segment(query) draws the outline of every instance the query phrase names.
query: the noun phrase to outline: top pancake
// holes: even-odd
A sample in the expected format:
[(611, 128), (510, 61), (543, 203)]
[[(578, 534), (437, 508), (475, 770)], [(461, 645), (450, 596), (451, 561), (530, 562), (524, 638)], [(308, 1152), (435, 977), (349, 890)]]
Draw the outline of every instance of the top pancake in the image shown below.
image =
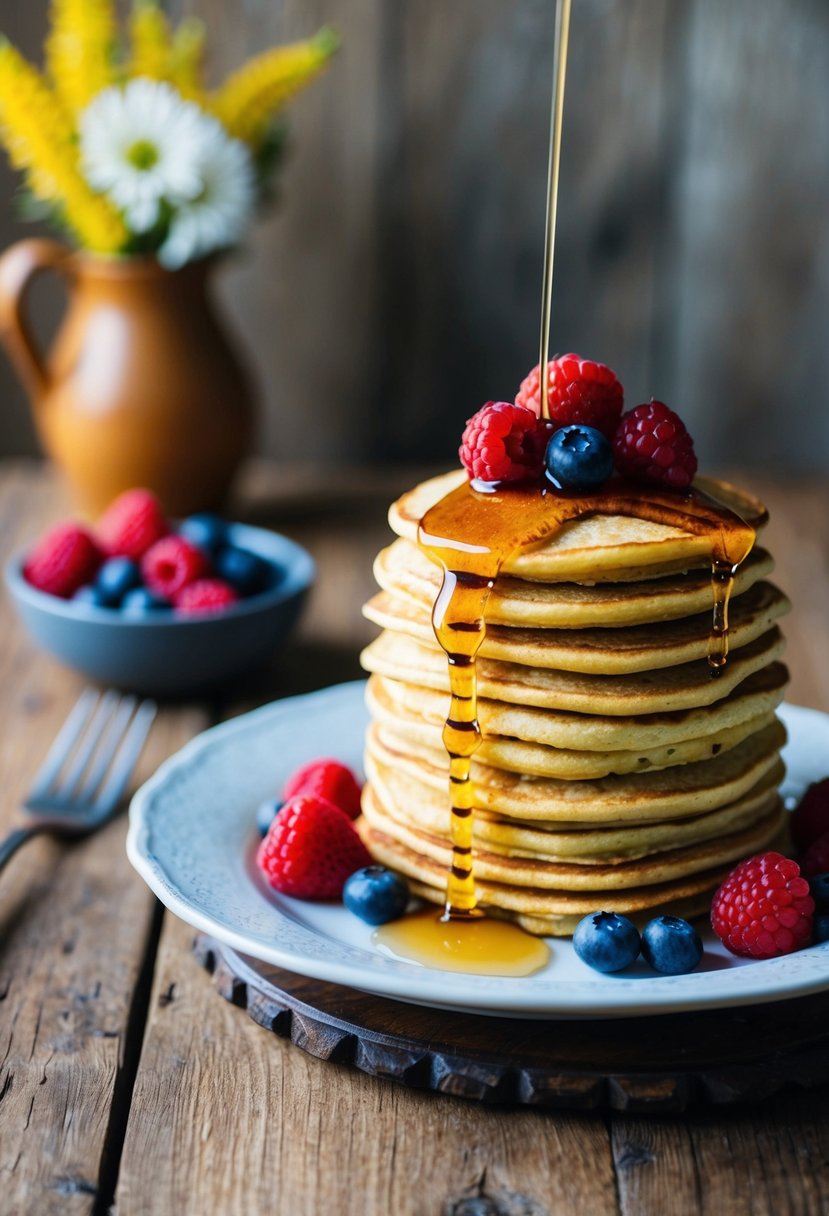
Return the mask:
[[(535, 546), (529, 546), (513, 554), (504, 562), (503, 572), (525, 579), (546, 581), (593, 582), (638, 580), (704, 566), (711, 558), (710, 538), (690, 534), (671, 527), (623, 516), (592, 516), (566, 524), (554, 535)], [(429, 509), (464, 481), (467, 473), (462, 469), (430, 479), (407, 492), (391, 506), (389, 513), (390, 526), (400, 536), (416, 542), (419, 522)], [(697, 485), (743, 517), (748, 523), (758, 528), (766, 521), (766, 511), (759, 501), (723, 482), (698, 479)]]

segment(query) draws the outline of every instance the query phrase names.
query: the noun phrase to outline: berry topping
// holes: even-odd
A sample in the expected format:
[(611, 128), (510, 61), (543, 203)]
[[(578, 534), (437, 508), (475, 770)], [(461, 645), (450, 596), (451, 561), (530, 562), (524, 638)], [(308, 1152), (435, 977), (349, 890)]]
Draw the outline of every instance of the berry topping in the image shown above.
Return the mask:
[(544, 455), (550, 432), (549, 425), (540, 421), (534, 413), (522, 406), (503, 402), (489, 402), (469, 420), (463, 434), (459, 453), (461, 461), (471, 478), (486, 482), (515, 482), (540, 477), (544, 467)]
[(638, 956), (640, 949), (640, 935), (630, 919), (615, 913), (603, 911), (586, 915), (578, 924), (573, 937), (573, 948), (578, 958), (592, 968), (605, 973), (620, 971), (630, 965)]
[(179, 615), (189, 615), (219, 612), (238, 602), (238, 596), (231, 586), (222, 580), (213, 578), (202, 578), (186, 585), (174, 597), (174, 608)]
[(256, 824), (261, 837), (266, 836), (277, 814), (284, 804), (281, 800), (267, 799), (260, 804), (256, 812)]
[(185, 586), (209, 574), (209, 563), (205, 554), (198, 548), (179, 536), (171, 535), (157, 541), (142, 558), (141, 571), (145, 583), (150, 590), (163, 598), (173, 599)]
[(692, 440), (680, 417), (661, 402), (653, 400), (648, 404), (639, 405), (623, 416), (616, 431), (613, 443), (616, 469), (624, 476), (658, 483), (676, 489), (684, 489), (690, 486), (698, 467)]
[(158, 499), (148, 490), (139, 488), (127, 491), (115, 499), (98, 522), (97, 533), (104, 551), (111, 556), (121, 556), (138, 560), (157, 541), (170, 531)]
[(226, 541), (227, 525), (221, 517), (213, 513), (204, 512), (187, 518), (181, 523), (178, 529), (179, 534), (192, 544), (213, 556)]
[(335, 759), (323, 758), (311, 762), (298, 769), (288, 778), (283, 787), (282, 796), (285, 801), (299, 794), (308, 794), (327, 800), (344, 812), (351, 819), (356, 819), (360, 815), (361, 788), (353, 772), (346, 766)]
[(547, 476), (558, 488), (584, 492), (596, 489), (610, 477), (613, 469), (613, 456), (610, 442), (601, 431), (591, 427), (578, 425), (569, 425), (559, 429), (551, 436), (546, 450), (545, 461)]
[(250, 596), (264, 589), (268, 582), (269, 574), (269, 564), (257, 555), (247, 550), (232, 546), (226, 546), (217, 553), (214, 560), (216, 573), (233, 587), (241, 596)]
[(693, 970), (700, 963), (703, 953), (702, 941), (695, 928), (686, 920), (673, 916), (661, 916), (649, 921), (642, 934), (642, 955), (653, 969), (663, 974), (672, 975), (684, 974)]
[[(548, 362), (548, 402), (550, 418), (554, 425), (560, 427), (572, 424), (580, 424), (600, 430), (608, 439), (612, 439), (623, 409), (623, 388), (614, 372), (604, 364), (584, 359), (575, 354), (566, 354)], [(537, 365), (522, 382), (514, 403), (530, 408), (538, 417), (541, 413), (541, 400), (539, 366)]]
[(347, 909), (359, 918), (371, 925), (380, 925), (399, 918), (405, 912), (409, 899), (409, 889), (403, 878), (380, 865), (371, 865), (353, 873), (347, 880), (343, 890), (343, 901)]
[(69, 598), (82, 586), (92, 581), (102, 561), (102, 555), (93, 537), (84, 527), (73, 523), (61, 523), (50, 529), (31, 551), (23, 567), (24, 578), (34, 587), (49, 594), (63, 598)]
[(810, 843), (801, 856), (800, 863), (800, 872), (810, 878), (829, 871), (829, 832), (825, 832)]
[(300, 795), (287, 801), (275, 818), (257, 853), (257, 862), (269, 884), (283, 894), (309, 900), (331, 900), (340, 898), (346, 879), (356, 871), (371, 864), (371, 858), (346, 814), (327, 801), (313, 796)]
[(815, 918), (813, 935), (815, 943), (821, 943), (829, 941), (829, 914), (821, 914)]
[(790, 819), (790, 827), (793, 840), (798, 849), (803, 849), (819, 836), (829, 831), (829, 777), (809, 785), (800, 802), (793, 812)]
[(816, 907), (819, 911), (824, 912), (829, 911), (829, 872), (823, 872), (810, 876), (809, 881), (810, 893), (815, 902)]
[(94, 585), (99, 594), (104, 605), (114, 607), (120, 605), (126, 593), (139, 585), (141, 580), (140, 571), (136, 562), (126, 557), (113, 557), (104, 562), (99, 571)]
[(120, 605), (121, 611), (124, 615), (135, 618), (145, 616), (170, 607), (169, 603), (144, 587), (136, 587), (126, 593)]
[(763, 959), (788, 954), (806, 945), (812, 933), (814, 905), (806, 878), (802, 877), (798, 864), (776, 852), (768, 852), (750, 858), (738, 865), (725, 880), (713, 897), (710, 920), (714, 931), (728, 949), (736, 955)]

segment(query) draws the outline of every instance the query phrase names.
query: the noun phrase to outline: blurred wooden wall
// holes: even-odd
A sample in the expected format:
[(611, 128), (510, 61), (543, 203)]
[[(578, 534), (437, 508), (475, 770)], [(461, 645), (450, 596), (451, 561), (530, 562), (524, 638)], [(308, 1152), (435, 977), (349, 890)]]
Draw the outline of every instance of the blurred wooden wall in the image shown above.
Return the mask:
[[(357, 462), (450, 457), (466, 417), (488, 398), (509, 398), (536, 357), (554, 0), (170, 0), (172, 13), (197, 12), (209, 23), (216, 77), (265, 45), (306, 35), (327, 21), (338, 25), (345, 44), (333, 67), (294, 107), (293, 150), (282, 180), (282, 205), (259, 226), (245, 254), (226, 270), (222, 293), (261, 379), (266, 405), (261, 450), (285, 458)], [(621, 374), (630, 405), (654, 395), (668, 401), (689, 420), (705, 462), (825, 470), (829, 449), (829, 9), (827, 0), (574, 0), (552, 345), (605, 359)], [(29, 450), (33, 442), (20, 390), (1, 361), (0, 453)], [(47, 0), (0, 0), (3, 32), (33, 54), (42, 37)], [(4, 202), (0, 223), (3, 244), (23, 233)]]

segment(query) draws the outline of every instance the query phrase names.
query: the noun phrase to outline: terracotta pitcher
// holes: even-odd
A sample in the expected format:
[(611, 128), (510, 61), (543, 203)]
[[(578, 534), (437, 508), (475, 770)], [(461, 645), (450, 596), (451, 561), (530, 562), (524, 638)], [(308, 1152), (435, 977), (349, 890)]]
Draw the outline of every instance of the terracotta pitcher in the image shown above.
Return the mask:
[[(0, 259), (0, 334), (30, 395), (43, 448), (64, 471), (83, 510), (98, 515), (117, 494), (131, 486), (146, 486), (156, 491), (169, 514), (181, 515), (221, 505), (237, 467), (251, 444), (254, 414), (250, 382), (220, 326), (208, 294), (208, 278), (214, 263), (204, 260), (170, 272), (151, 259), (110, 259), (72, 252), (52, 240), (29, 239), (12, 246)], [(38, 351), (23, 311), (27, 286), (36, 274), (47, 269), (57, 272), (68, 284), (69, 304), (52, 348), (45, 355)]]

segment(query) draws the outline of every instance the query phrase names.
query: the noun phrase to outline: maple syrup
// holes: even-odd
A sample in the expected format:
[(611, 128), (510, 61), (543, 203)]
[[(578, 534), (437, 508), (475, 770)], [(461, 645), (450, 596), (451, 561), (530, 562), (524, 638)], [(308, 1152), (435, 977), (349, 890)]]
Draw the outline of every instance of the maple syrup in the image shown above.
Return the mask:
[[(700, 490), (672, 492), (646, 488), (616, 477), (591, 496), (560, 492), (552, 483), (496, 486), (464, 483), (428, 510), (418, 526), (418, 543), (443, 570), (442, 584), (431, 615), (435, 634), (448, 659), (451, 702), (442, 737), (449, 757), (451, 855), (443, 914), (430, 908), (386, 925), (375, 932), (373, 940), (399, 956), (441, 969), (480, 974), (523, 976), (538, 970), (549, 960), (548, 945), (511, 923), (485, 916), (477, 904), (473, 859), (474, 790), (470, 764), (482, 738), (477, 716), (476, 659), (486, 634), (485, 610), (492, 587), (505, 562), (519, 549), (551, 537), (566, 523), (596, 515), (626, 516), (657, 523), (711, 539), (713, 606), (709, 659), (710, 672), (716, 677), (726, 664), (728, 649), (728, 606), (736, 570), (754, 546), (755, 530), (728, 508)], [(539, 368), (548, 363), (559, 168), (571, 0), (558, 0), (550, 145)], [(541, 374), (541, 417), (549, 419), (547, 375)]]

